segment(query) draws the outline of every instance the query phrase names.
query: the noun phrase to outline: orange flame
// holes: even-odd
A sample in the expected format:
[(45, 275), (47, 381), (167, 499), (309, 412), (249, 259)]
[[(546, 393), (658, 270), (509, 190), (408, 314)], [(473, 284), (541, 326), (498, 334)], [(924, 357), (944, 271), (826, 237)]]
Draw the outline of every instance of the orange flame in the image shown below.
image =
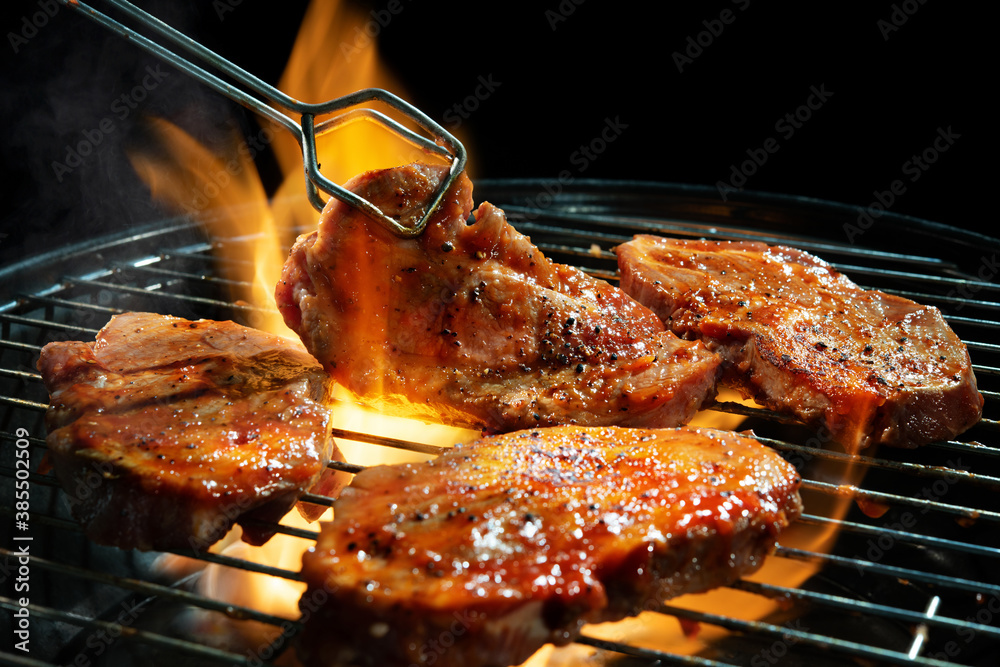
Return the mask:
[(150, 188), (154, 198), (196, 218), (207, 228), (219, 251), (228, 261), (220, 262), (220, 272), (225, 279), (234, 282), (233, 299), (248, 303), (255, 307), (248, 319), (253, 327), (294, 339), (296, 335), (286, 327), (274, 304), (273, 287), (278, 280), (283, 259), (281, 238), (262, 183), (246, 144), (233, 138), (227, 155), (217, 155), (174, 124), (156, 118), (151, 123), (156, 152), (132, 152), (130, 156), (133, 166)]

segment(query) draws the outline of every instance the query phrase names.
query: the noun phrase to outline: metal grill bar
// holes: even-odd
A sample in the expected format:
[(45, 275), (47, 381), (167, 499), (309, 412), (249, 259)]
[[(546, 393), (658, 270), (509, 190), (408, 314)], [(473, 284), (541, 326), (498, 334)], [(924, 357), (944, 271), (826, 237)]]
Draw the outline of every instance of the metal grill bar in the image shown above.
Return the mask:
[(52, 667), (49, 662), (42, 660), (37, 660), (26, 655), (5, 653), (2, 657), (7, 664), (25, 667)]
[[(895, 461), (882, 458), (875, 458), (864, 455), (851, 455), (841, 452), (800, 445), (762, 437), (754, 437), (759, 441), (777, 450), (804, 453), (812, 457), (849, 463), (857, 465), (927, 477), (942, 478), (959, 478), (963, 481), (985, 485), (1000, 485), (1000, 477), (979, 474), (964, 470), (940, 466), (929, 466), (903, 461)], [(1000, 452), (993, 451), (1000, 457)]]
[(123, 272), (128, 271), (140, 275), (169, 277), (190, 282), (204, 282), (205, 284), (218, 285), (245, 289), (249, 287), (249, 282), (222, 278), (210, 275), (201, 275), (185, 272), (161, 268), (151, 265), (147, 265), (140, 267), (132, 267), (122, 266), (116, 267), (116, 270)]
[(93, 337), (99, 331), (95, 329), (68, 324), (58, 323), (53, 324), (46, 321), (33, 318), (21, 317), (14, 315), (4, 313), (0, 313), (0, 322), (6, 325), (15, 324), (29, 326), (33, 326), (41, 329), (53, 331), (58, 331), (79, 336), (86, 336)]
[(678, 655), (631, 645), (627, 643), (595, 638), (585, 634), (577, 639), (577, 643), (612, 652), (643, 659), (650, 660), (652, 665), (674, 665), (704, 667), (733, 667), (732, 663), (726, 663), (696, 656)]
[(933, 500), (908, 497), (890, 493), (864, 489), (851, 485), (840, 485), (813, 480), (804, 480), (801, 488), (813, 490), (839, 497), (847, 496), (853, 499), (859, 499), (872, 500), (889, 505), (908, 506), (922, 511), (931, 509), (973, 520), (1000, 521), (1000, 512), (988, 511), (975, 508), (952, 505)]
[[(924, 283), (948, 287), (962, 286), (975, 291), (985, 290), (992, 291), (1000, 291), (1000, 286), (991, 283), (973, 279), (908, 272), (881, 268), (852, 265), (836, 264), (837, 270), (847, 275), (861, 275), (902, 279), (908, 283)], [(917, 294), (923, 297), (931, 295)]]
[(885, 292), (913, 300), (917, 301), (928, 299), (932, 299), (938, 302), (964, 308), (968, 307), (994, 311), (1000, 309), (1000, 303), (995, 302), (957, 296), (934, 294), (936, 295), (926, 295), (922, 293), (908, 290), (890, 289), (884, 289)]
[(104, 289), (132, 295), (169, 301), (179, 301), (187, 304), (211, 308), (248, 312), (262, 312), (269, 309), (259, 307), (200, 297), (179, 293), (168, 292), (161, 289), (159, 284), (144, 289), (121, 284), (117, 284), (77, 278), (68, 278), (67, 282), (73, 285), (89, 287), (96, 290)]
[(26, 303), (29, 307), (35, 304), (42, 306), (46, 306), (49, 311), (55, 307), (101, 313), (108, 320), (112, 315), (123, 313), (124, 310), (114, 307), (97, 304), (80, 302), (51, 296), (30, 295), (25, 297)]
[(910, 582), (915, 581), (970, 593), (1000, 595), (1000, 585), (990, 585), (977, 581), (941, 575), (854, 558), (839, 556), (832, 554), (823, 554), (786, 547), (779, 545), (774, 554), (796, 560), (819, 561), (825, 564), (864, 570), (870, 573), (899, 578)]
[(996, 549), (975, 544), (972, 544), (889, 528), (866, 525), (842, 519), (836, 520), (826, 517), (808, 514), (804, 514), (799, 519), (800, 523), (823, 526), (835, 526), (842, 531), (858, 533), (863, 535), (886, 536), (892, 539), (895, 543), (910, 544), (954, 550), (991, 558), (1000, 558), (1000, 552)]
[(889, 619), (926, 624), (930, 626), (953, 630), (965, 629), (975, 632), (982, 632), (991, 636), (1000, 637), (1000, 629), (990, 626), (936, 615), (928, 617), (924, 611), (915, 611), (839, 596), (751, 581), (744, 579), (734, 583), (729, 587), (773, 598), (802, 600), (825, 608), (854, 613), (861, 612)]
[(37, 402), (23, 399), (4, 397), (0, 397), (0, 403), (12, 406), (40, 412), (45, 412), (48, 406), (47, 404)]
[[(763, 242), (769, 244), (788, 245), (822, 255), (839, 255), (869, 258), (874, 260), (921, 266), (940, 271), (958, 271), (957, 265), (932, 256), (909, 255), (904, 253), (880, 251), (858, 246), (817, 242), (799, 236), (764, 234), (735, 227), (713, 226), (706, 228), (705, 224), (668, 223), (657, 220), (586, 214), (577, 211), (562, 213), (548, 211), (539, 217), (570, 224), (569, 230), (564, 226), (548, 226), (537, 223), (534, 209), (512, 206), (504, 208), (510, 218), (525, 234), (550, 233), (569, 239), (576, 238), (590, 242), (603, 240), (612, 245), (617, 245), (640, 233)], [(579, 231), (583, 222), (596, 226), (627, 230), (628, 234), (618, 235)]]
[(950, 314), (946, 316), (950, 324), (955, 325), (962, 325), (995, 328), (1000, 326), (997, 322), (976, 318), (967, 317)]
[[(57, 562), (34, 555), (28, 557), (31, 566), (117, 587), (126, 590), (144, 595), (186, 604), (208, 610), (216, 611), (237, 620), (252, 620), (271, 625), (279, 626), (295, 619), (288, 619), (257, 611), (253, 609), (220, 602), (184, 590), (127, 577), (121, 577), (63, 563)], [(0, 548), (0, 555), (8, 558), (17, 557), (16, 552)]]
[(445, 451), (446, 447), (425, 444), (393, 438), (378, 436), (370, 434), (342, 429), (334, 428), (331, 431), (334, 437), (341, 437), (362, 442), (427, 454), (438, 455)]
[[(32, 616), (94, 630), (101, 630), (131, 641), (137, 641), (174, 652), (178, 652), (196, 658), (202, 658), (214, 661), (243, 665), (247, 664), (246, 657), (191, 641), (174, 638), (160, 633), (141, 630), (102, 620), (94, 619), (69, 612), (32, 604), (26, 606)], [(0, 597), (0, 606), (13, 613), (20, 607), (19, 603), (11, 598)]]
[(886, 661), (895, 664), (913, 664), (934, 667), (947, 667), (949, 663), (933, 659), (919, 657), (911, 658), (908, 654), (841, 639), (832, 641), (828, 636), (762, 622), (746, 621), (720, 615), (694, 611), (664, 604), (663, 611), (672, 615), (701, 623), (707, 623), (735, 631), (750, 632), (775, 638), (791, 637), (802, 643), (854, 657)]

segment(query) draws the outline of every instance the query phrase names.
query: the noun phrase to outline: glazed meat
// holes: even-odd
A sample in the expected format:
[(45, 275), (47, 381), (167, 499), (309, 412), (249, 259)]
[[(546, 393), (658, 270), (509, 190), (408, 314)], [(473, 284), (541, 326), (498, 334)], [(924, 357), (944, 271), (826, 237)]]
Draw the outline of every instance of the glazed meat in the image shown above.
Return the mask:
[[(681, 341), (650, 311), (613, 286), (573, 268), (551, 262), (507, 222), (502, 210), (483, 202), (470, 222), (471, 184), (463, 174), (420, 237), (403, 240), (348, 205), (333, 198), (321, 216), (318, 230), (297, 239), (276, 290), (276, 300), (286, 321), (333, 378), (372, 405), (388, 413), (498, 431), (554, 424), (672, 426), (685, 422), (714, 391), (720, 360), (700, 343)], [(363, 174), (346, 186), (407, 225), (419, 219), (446, 174), (445, 168), (413, 165)]]
[[(208, 548), (234, 525), (252, 518), (275, 522), (315, 483), (328, 493), (336, 493), (346, 480), (326, 468), (327, 462), (338, 455), (329, 432), (329, 409), (325, 405), (327, 379), (322, 367), (295, 342), (229, 322), (195, 321), (146, 313), (130, 313), (114, 317), (98, 334), (94, 343), (56, 342), (44, 346), (38, 364), (51, 398), (47, 416), (49, 456), (77, 519), (93, 541), (125, 548), (152, 549)], [(265, 542), (273, 533), (247, 521), (242, 539), (255, 545)]]
[(562, 426), (495, 435), (451, 450), (426, 463), (372, 467), (358, 474), (334, 505), (335, 521), (324, 525), (315, 547), (303, 556), (303, 576), (308, 586), (300, 601), (305, 625), (298, 648), (306, 666), (339, 665), (493, 667), (520, 663), (545, 643), (565, 644), (575, 639), (584, 623), (615, 620), (654, 608), (671, 597), (724, 585), (757, 569), (775, 544), (778, 533), (800, 514), (799, 475), (782, 457), (748, 437), (710, 429), (656, 429)]
[(983, 405), (966, 347), (936, 309), (878, 291), (863, 290), (819, 258), (798, 250), (750, 242), (686, 241), (639, 235), (617, 249), (622, 288), (656, 312), (680, 337), (702, 340), (725, 358), (723, 381), (768, 407), (821, 427), (853, 453), (876, 442), (909, 448), (955, 436), (979, 421)]

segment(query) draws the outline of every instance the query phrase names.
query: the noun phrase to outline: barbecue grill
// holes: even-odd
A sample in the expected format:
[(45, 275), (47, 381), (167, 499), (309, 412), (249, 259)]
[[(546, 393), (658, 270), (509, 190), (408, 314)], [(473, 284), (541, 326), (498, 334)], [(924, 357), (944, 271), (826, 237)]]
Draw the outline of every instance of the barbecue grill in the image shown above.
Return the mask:
[[(650, 613), (676, 618), (689, 633), (720, 628), (728, 632), (691, 655), (589, 628), (577, 643), (594, 653), (585, 664), (646, 665), (882, 664), (995, 665), (1000, 638), (1000, 500), (1000, 438), (998, 432), (1000, 345), (996, 345), (1000, 287), (979, 278), (983, 264), (996, 261), (1000, 240), (887, 213), (854, 245), (843, 242), (842, 225), (857, 216), (853, 208), (820, 201), (746, 192), (722, 202), (712, 188), (631, 182), (577, 181), (548, 196), (544, 180), (503, 180), (477, 183), (477, 200), (489, 200), (506, 210), (512, 223), (556, 261), (575, 265), (599, 277), (615, 281), (614, 246), (638, 233), (789, 244), (819, 254), (861, 284), (938, 306), (968, 346), (985, 400), (984, 420), (957, 440), (932, 444), (916, 450), (877, 449), (853, 459), (823, 442), (823, 436), (753, 406), (725, 401), (712, 409), (744, 418), (740, 425), (794, 463), (803, 474), (804, 515), (795, 528), (838, 532), (830, 551), (783, 542), (768, 561), (816, 562), (819, 571), (799, 586), (752, 577), (729, 587), (740, 594), (780, 600), (779, 612), (749, 621), (735, 609), (708, 611), (670, 601)], [(137, 310), (250, 323), (265, 304), (232, 302), (224, 275), (233, 259), (221, 259), (214, 250), (247, 240), (219, 235), (211, 224), (180, 217), (38, 256), (0, 270), (0, 488), (3, 495), (3, 619), (16, 630), (27, 608), (30, 653), (5, 649), (0, 660), (16, 664), (117, 664), (153, 660), (255, 665), (287, 662), (298, 620), (191, 592), (192, 575), (169, 581), (152, 564), (156, 556), (89, 544), (69, 513), (68, 496), (44, 467), (46, 394), (34, 365), (42, 345), (56, 339), (90, 339), (114, 313)], [(180, 610), (194, 608), (211, 618), (272, 628), (279, 638), (250, 651), (217, 645), (214, 639), (180, 634), (170, 621)], [(265, 577), (296, 581), (297, 571), (201, 551), (184, 555), (222, 567), (253, 570)], [(374, 446), (434, 453), (433, 447), (352, 430), (334, 434)], [(309, 542), (315, 531), (279, 525), (278, 531)], [(16, 481), (26, 480), (30, 493), (24, 506), (14, 503)], [(909, 236), (908, 253), (893, 250), (900, 233)], [(851, 509), (842, 517), (834, 510), (838, 499), (848, 499)], [(350, 461), (331, 465), (353, 473), (361, 467)], [(329, 506), (331, 498), (307, 496), (305, 500)]]
[[(705, 413), (723, 413), (790, 460), (802, 472), (805, 512), (768, 561), (780, 565), (813, 564), (817, 572), (799, 584), (768, 575), (749, 577), (728, 587), (735, 600), (777, 600), (776, 612), (750, 619), (734, 607), (704, 608), (688, 598), (652, 608), (650, 627), (679, 626), (684, 631), (676, 642), (657, 642), (641, 632), (589, 627), (569, 652), (553, 653), (549, 664), (670, 665), (875, 664), (994, 665), (1000, 644), (1000, 503), (995, 492), (1000, 484), (1000, 345), (996, 344), (1000, 287), (994, 284), (999, 240), (886, 212), (848, 243), (843, 226), (858, 223), (858, 209), (822, 201), (747, 192), (730, 193), (724, 202), (715, 188), (655, 183), (561, 179), (477, 181), (475, 199), (492, 201), (554, 261), (570, 264), (613, 283), (617, 278), (613, 247), (639, 233), (783, 243), (821, 255), (860, 284), (940, 307), (969, 348), (985, 402), (984, 419), (959, 439), (913, 450), (877, 449), (852, 458), (828, 444), (828, 438), (760, 408), (724, 400)], [(269, 305), (233, 300), (232, 289), (248, 287), (230, 278), (241, 261), (217, 250), (250, 243), (206, 219), (179, 217), (57, 248), (0, 269), (0, 512), (4, 529), (0, 547), (0, 601), (5, 635), (30, 651), (0, 645), (0, 662), (25, 665), (168, 664), (290, 664), (298, 619), (254, 605), (234, 604), (198, 588), (199, 566), (168, 576), (155, 555), (90, 544), (70, 514), (71, 497), (88, 489), (63, 490), (44, 463), (46, 393), (34, 365), (42, 345), (55, 340), (89, 340), (116, 313), (134, 310), (254, 324)], [(252, 573), (274, 581), (298, 581), (298, 570), (213, 552), (176, 552), (203, 565)], [(376, 450), (392, 449), (434, 455), (440, 448), (356, 429), (336, 429), (334, 435)], [(176, 622), (194, 610), (207, 628), (255, 626), (268, 641), (249, 645)], [(276, 531), (308, 544), (317, 532), (281, 522)], [(330, 467), (357, 473), (362, 464), (349, 460)], [(305, 501), (330, 506), (332, 499), (308, 494)], [(835, 534), (832, 545), (802, 536)], [(699, 635), (712, 635), (694, 650)]]

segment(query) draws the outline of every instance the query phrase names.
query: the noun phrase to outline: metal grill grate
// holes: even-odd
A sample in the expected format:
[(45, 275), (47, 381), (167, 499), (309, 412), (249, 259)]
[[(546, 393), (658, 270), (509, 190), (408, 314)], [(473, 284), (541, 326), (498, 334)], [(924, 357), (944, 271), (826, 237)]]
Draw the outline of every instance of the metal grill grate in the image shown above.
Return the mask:
[[(940, 442), (914, 451), (883, 449), (855, 458), (823, 447), (822, 437), (765, 410), (725, 401), (715, 409), (738, 419), (803, 471), (805, 514), (769, 560), (779, 570), (811, 565), (817, 572), (800, 583), (762, 575), (738, 582), (725, 591), (732, 606), (710, 609), (686, 598), (655, 609), (656, 623), (675, 616), (687, 633), (676, 646), (659, 644), (640, 630), (588, 628), (571, 653), (554, 653), (551, 664), (569, 664), (579, 656), (588, 664), (655, 665), (887, 664), (994, 664), (1000, 640), (1000, 436), (1000, 346), (996, 342), (1000, 290), (988, 270), (1000, 242), (887, 214), (855, 244), (846, 243), (841, 226), (852, 218), (850, 209), (825, 203), (747, 194), (724, 205), (708, 189), (680, 186), (581, 182), (558, 188), (534, 180), (480, 184), (478, 194), (505, 209), (513, 223), (556, 261), (577, 265), (600, 277), (615, 281), (613, 246), (638, 233), (753, 240), (792, 245), (822, 256), (861, 284), (938, 306), (968, 345), (986, 402), (983, 421), (956, 441)], [(53, 475), (39, 468), (45, 448), (43, 418), (47, 397), (34, 365), (41, 347), (50, 340), (90, 339), (113, 314), (130, 310), (154, 311), (192, 318), (230, 319), (252, 325), (259, 307), (231, 302), (225, 262), (214, 257), (213, 246), (235, 241), (209, 237), (193, 222), (181, 218), (124, 236), (62, 249), (1, 271), (2, 285), (17, 285), (18, 292), (0, 293), (0, 479), (4, 532), (1, 607), (16, 629), (21, 598), (28, 602), (31, 652), (0, 652), (0, 661), (21, 664), (112, 664), (140, 659), (255, 665), (289, 660), (289, 640), (298, 628), (297, 619), (218, 600), (192, 589), (190, 577), (165, 582), (151, 565), (156, 556), (90, 545), (83, 536)], [(175, 630), (169, 619), (191, 607), (232, 622), (267, 626), (278, 639), (244, 652)], [(205, 563), (247, 570), (280, 580), (299, 581), (298, 571), (215, 553), (187, 553)], [(378, 446), (435, 454), (437, 447), (338, 428), (333, 435)], [(14, 481), (25, 478), (30, 492), (26, 531), (19, 529)], [(746, 618), (737, 605), (749, 599), (780, 602), (765, 618)], [(309, 542), (316, 531), (283, 525), (278, 531)], [(816, 537), (833, 530), (832, 548), (819, 548)], [(697, 632), (712, 638), (691, 655)], [(332, 466), (356, 473), (362, 466), (349, 462)], [(308, 495), (306, 501), (329, 505), (329, 498)], [(836, 507), (845, 499), (849, 509), (842, 517)], [(25, 452), (31, 470), (18, 466)]]

